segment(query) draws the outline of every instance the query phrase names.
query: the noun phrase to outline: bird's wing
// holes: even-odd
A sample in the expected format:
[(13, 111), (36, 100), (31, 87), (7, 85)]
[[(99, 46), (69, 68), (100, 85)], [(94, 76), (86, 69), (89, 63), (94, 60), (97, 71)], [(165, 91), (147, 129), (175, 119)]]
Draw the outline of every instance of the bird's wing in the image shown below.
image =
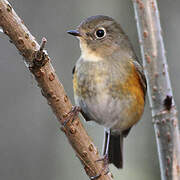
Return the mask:
[(76, 66), (74, 66), (72, 70), (72, 75), (74, 75)]
[(144, 94), (146, 94), (147, 86), (147, 84), (144, 72), (143, 73), (143, 68), (137, 61), (133, 61), (133, 63), (138, 73), (139, 78), (142, 86), (143, 88)]

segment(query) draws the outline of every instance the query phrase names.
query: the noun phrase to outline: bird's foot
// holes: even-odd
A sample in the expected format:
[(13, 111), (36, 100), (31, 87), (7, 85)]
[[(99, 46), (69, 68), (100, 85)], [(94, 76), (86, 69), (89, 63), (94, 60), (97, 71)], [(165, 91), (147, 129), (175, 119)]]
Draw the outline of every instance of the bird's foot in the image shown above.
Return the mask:
[(99, 174), (95, 176), (92, 176), (91, 179), (92, 180), (98, 179), (102, 174), (104, 171), (104, 175), (107, 175), (109, 172), (108, 158), (108, 154), (105, 154), (102, 158), (95, 161), (96, 162), (104, 161), (103, 162), (103, 166), (104, 166)]
[(73, 106), (69, 113), (68, 113), (66, 118), (64, 118), (64, 121), (63, 126), (64, 128), (71, 119), (72, 119), (71, 124), (78, 115), (80, 111), (81, 113), (81, 108), (78, 106)]

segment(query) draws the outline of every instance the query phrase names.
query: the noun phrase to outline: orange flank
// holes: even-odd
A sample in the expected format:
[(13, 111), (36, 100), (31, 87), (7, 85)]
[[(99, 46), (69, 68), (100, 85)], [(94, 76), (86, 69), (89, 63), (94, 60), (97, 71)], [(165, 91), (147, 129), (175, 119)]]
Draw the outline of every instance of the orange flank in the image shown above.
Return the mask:
[(132, 94), (130, 95), (133, 96), (134, 100), (134, 101), (131, 102), (130, 108), (127, 108), (127, 114), (129, 114), (130, 115), (135, 113), (134, 120), (129, 122), (131, 124), (128, 124), (129, 126), (130, 127), (139, 121), (141, 116), (142, 115), (144, 110), (145, 96), (143, 89), (138, 72), (135, 67), (133, 63), (131, 63), (132, 67), (132, 72), (129, 76), (125, 82), (123, 86), (124, 87), (123, 89), (124, 93)]

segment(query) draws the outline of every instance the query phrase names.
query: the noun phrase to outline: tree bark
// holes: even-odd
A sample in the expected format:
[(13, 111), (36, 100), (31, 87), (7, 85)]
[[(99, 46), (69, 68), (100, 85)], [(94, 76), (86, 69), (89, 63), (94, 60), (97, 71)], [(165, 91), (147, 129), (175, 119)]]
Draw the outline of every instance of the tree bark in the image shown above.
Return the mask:
[(162, 36), (161, 32), (161, 28), (158, 9), (156, 0), (132, 0), (134, 6), (135, 16), (136, 19), (138, 32), (141, 51), (145, 74), (147, 79), (148, 89), (148, 94), (154, 127), (156, 138), (159, 159), (161, 175), (162, 180), (180, 180), (180, 144), (179, 129), (178, 124), (177, 111), (174, 99), (169, 76), (165, 50)]
[(69, 99), (66, 94), (62, 85), (59, 80), (51, 63), (50, 57), (48, 55), (43, 49), (46, 41), (43, 39), (41, 46), (37, 43), (35, 39), (28, 30), (22, 21), (15, 12), (12, 7), (7, 0), (0, 0), (0, 25), (2, 28), (4, 33), (9, 36), (11, 42), (16, 46), (20, 53), (24, 58), (27, 65), (30, 70), (35, 77), (42, 92), (42, 95), (47, 99), (48, 103), (52, 109), (56, 116), (59, 122), (63, 125), (66, 119), (70, 118), (70, 120), (62, 129), (76, 153), (81, 162), (82, 163), (87, 174), (90, 177), (100, 174), (99, 180), (108, 180), (112, 179), (111, 173), (104, 175), (105, 172), (101, 172), (104, 166), (103, 162), (97, 162), (95, 161), (101, 158), (98, 152), (91, 139), (86, 132), (83, 126), (78, 117), (76, 117), (72, 122), (72, 118), (69, 113), (72, 109), (72, 105)]

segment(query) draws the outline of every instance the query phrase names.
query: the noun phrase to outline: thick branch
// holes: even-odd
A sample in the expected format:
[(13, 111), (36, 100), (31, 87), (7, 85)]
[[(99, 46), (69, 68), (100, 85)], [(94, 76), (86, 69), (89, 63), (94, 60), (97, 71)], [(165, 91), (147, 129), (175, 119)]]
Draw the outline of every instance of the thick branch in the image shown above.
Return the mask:
[(132, 0), (134, 5), (135, 16), (136, 18), (141, 50), (142, 57), (144, 66), (144, 70), (147, 78), (148, 84), (148, 95), (152, 112), (154, 126), (156, 137), (159, 158), (161, 174), (161, 180), (180, 180), (180, 142), (178, 124), (177, 112), (174, 100), (168, 71), (168, 67), (165, 52), (161, 29), (158, 9), (156, 0)]
[[(34, 38), (25, 26), (23, 22), (17, 15), (9, 3), (5, 0), (0, 0), (0, 25), (3, 29), (4, 33), (8, 35), (12, 43), (14, 43), (17, 48), (25, 59), (27, 64), (29, 65), (30, 70), (34, 75), (43, 94), (46, 98), (53, 111), (56, 115), (58, 121), (62, 124), (64, 123), (64, 119), (68, 116), (68, 112), (72, 109), (72, 105), (64, 90), (64, 89), (57, 76), (54, 69), (50, 63), (50, 59), (46, 53), (46, 52), (42, 53), (45, 43), (44, 39), (42, 42), (41, 48)], [(83, 165), (89, 177), (94, 176), (98, 174), (102, 171), (103, 166), (103, 162), (96, 162), (100, 157), (97, 150), (92, 141), (84, 129), (78, 117), (71, 123), (71, 120), (63, 129), (69, 141)], [(106, 175), (102, 174), (99, 179), (102, 180), (108, 180), (112, 179), (110, 172)]]

